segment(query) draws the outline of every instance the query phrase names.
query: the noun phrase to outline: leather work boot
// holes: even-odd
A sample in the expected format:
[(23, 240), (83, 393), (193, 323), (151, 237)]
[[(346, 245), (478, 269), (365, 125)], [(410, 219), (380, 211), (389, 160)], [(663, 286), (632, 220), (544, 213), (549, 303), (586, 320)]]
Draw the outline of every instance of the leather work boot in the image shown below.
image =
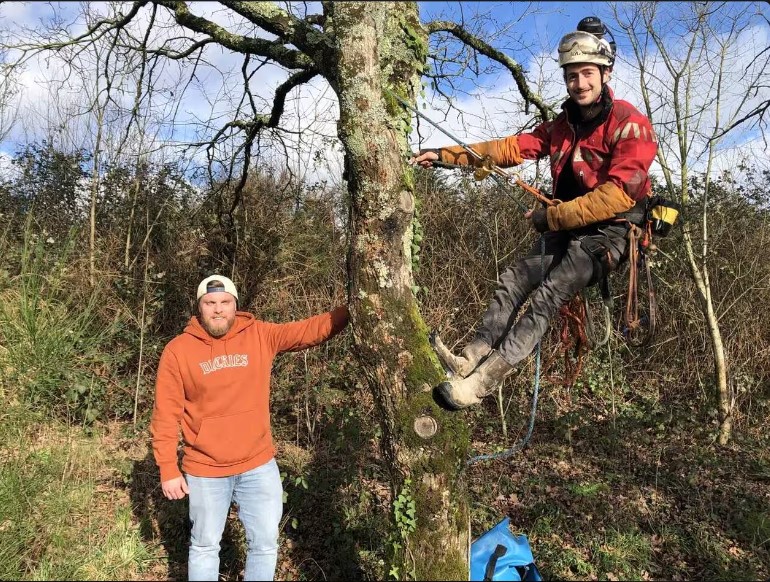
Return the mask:
[(454, 377), (465, 378), (474, 370), (481, 360), (491, 352), (491, 348), (487, 343), (480, 339), (475, 339), (464, 347), (461, 356), (455, 356), (443, 343), (438, 335), (435, 335), (433, 339), (434, 348), (439, 358), (452, 375)]
[(434, 398), (439, 405), (449, 410), (458, 410), (479, 403), (482, 398), (492, 393), (503, 380), (513, 372), (514, 368), (503, 359), (497, 351), (493, 351), (467, 378), (450, 380), (442, 383), (434, 389)]

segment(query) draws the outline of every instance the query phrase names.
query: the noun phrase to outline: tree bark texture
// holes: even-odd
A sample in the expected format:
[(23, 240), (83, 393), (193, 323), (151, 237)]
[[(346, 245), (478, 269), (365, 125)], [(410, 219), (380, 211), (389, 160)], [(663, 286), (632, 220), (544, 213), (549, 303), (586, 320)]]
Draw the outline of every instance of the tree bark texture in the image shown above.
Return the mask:
[(470, 437), (461, 416), (445, 413), (432, 401), (431, 388), (443, 379), (443, 372), (432, 350), (413, 290), (413, 261), (418, 253), (413, 237), (417, 207), (412, 169), (407, 165), (411, 113), (399, 105), (394, 93), (413, 104), (427, 52), (427, 37), (419, 22), (416, 3), (347, 2), (326, 4), (326, 29), (333, 41), (334, 58), (319, 66), (339, 96), (340, 112), (338, 132), (345, 149), (345, 172), (350, 198), (352, 239), (348, 259), (350, 300), (354, 343), (378, 407), (382, 426), (382, 450), (392, 476), (394, 532), (388, 543), (393, 578), (427, 580), (468, 579), (469, 514), (462, 476)]

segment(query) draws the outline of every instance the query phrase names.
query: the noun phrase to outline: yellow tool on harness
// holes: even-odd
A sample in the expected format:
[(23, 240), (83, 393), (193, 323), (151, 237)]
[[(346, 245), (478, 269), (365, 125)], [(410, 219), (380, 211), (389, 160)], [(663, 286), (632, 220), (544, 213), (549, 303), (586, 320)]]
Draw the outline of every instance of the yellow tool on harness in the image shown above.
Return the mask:
[(660, 196), (656, 196), (651, 198), (648, 204), (649, 212), (649, 218), (652, 234), (660, 236), (667, 236), (673, 226), (677, 221), (681, 208), (679, 204), (668, 200)]

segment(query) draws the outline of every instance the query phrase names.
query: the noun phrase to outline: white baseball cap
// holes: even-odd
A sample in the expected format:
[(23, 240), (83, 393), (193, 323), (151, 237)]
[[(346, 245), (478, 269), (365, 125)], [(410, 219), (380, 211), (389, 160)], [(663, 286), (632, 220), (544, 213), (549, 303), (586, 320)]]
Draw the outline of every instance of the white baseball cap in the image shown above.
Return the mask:
[(216, 292), (225, 292), (229, 293), (238, 301), (238, 294), (235, 286), (231, 279), (221, 275), (211, 275), (200, 282), (197, 289), (197, 300), (198, 300), (207, 293)]

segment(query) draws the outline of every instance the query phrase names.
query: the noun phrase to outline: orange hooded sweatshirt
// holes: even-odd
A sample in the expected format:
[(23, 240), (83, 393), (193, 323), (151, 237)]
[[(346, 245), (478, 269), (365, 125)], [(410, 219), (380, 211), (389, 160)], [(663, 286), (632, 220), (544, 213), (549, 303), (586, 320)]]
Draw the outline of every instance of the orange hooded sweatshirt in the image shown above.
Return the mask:
[(171, 340), (162, 353), (157, 373), (155, 403), (151, 423), (153, 450), (162, 483), (181, 475), (177, 459), (180, 422), (184, 442), (182, 470), (192, 475), (204, 477), (221, 477), (239, 474), (259, 466), (273, 458), (275, 451), (270, 430), (269, 393), (271, 368), (275, 355), (281, 352), (302, 350), (319, 344), (335, 335), (346, 326), (349, 314), (346, 305), (332, 311), (294, 322), (279, 324), (257, 320), (252, 314), (238, 311), (234, 326), (221, 338), (213, 338), (201, 326), (196, 316), (191, 318), (183, 333)]

